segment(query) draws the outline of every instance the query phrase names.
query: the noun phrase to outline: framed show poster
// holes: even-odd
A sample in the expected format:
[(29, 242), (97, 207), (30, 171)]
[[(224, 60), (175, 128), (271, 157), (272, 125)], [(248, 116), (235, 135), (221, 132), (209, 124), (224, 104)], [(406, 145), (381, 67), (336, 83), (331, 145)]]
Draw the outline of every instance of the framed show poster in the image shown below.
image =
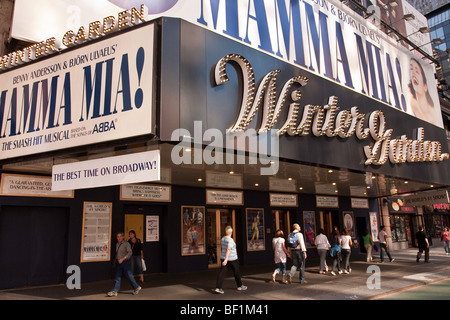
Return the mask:
[(343, 215), (344, 229), (345, 227), (348, 231), (352, 239), (355, 238), (356, 238), (355, 227), (353, 212), (349, 211), (343, 211)]
[(313, 211), (303, 211), (304, 232), (305, 240), (305, 246), (308, 247), (313, 247), (315, 242), (316, 231), (315, 220), (315, 212)]
[(182, 243), (181, 247), (182, 253), (181, 251), (182, 256), (193, 255), (200, 255), (205, 254), (205, 207), (201, 206), (182, 206), (181, 209), (181, 233), (182, 231), (181, 238)]
[(247, 251), (261, 251), (265, 250), (264, 225), (264, 209), (260, 208), (246, 208), (247, 234)]
[(375, 242), (377, 242), (379, 241), (378, 234), (378, 226), (377, 213), (375, 212), (369, 212), (370, 227), (370, 231), (372, 236), (372, 240)]
[(83, 202), (83, 215), (81, 255), (81, 262), (89, 262), (108, 261), (110, 260), (111, 232), (111, 225), (112, 203), (102, 202)]

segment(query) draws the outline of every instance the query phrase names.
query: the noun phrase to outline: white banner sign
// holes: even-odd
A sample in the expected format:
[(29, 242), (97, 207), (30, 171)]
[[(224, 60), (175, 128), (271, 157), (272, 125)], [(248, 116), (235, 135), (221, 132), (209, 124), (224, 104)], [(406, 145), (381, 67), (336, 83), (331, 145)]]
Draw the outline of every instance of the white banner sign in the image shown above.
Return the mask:
[(0, 74), (0, 159), (4, 159), (102, 142), (152, 133), (152, 94), (154, 25), (149, 25), (142, 28), (118, 35), (72, 51), (63, 52), (53, 57)]
[(107, 186), (142, 182), (160, 180), (160, 150), (144, 152), (134, 154), (91, 160), (67, 164), (57, 165), (53, 166), (52, 175), (52, 191), (63, 190), (69, 190), (89, 188)]

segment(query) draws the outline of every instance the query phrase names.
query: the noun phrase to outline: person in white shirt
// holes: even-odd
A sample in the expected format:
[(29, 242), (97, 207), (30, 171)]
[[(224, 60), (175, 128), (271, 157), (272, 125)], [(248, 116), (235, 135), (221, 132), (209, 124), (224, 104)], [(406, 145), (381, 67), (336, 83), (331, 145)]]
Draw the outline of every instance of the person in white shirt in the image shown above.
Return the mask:
[(351, 237), (347, 228), (345, 228), (342, 237), (341, 235), (342, 243), (341, 248), (342, 252), (342, 256), (344, 264), (344, 273), (348, 274), (351, 270), (350, 265), (350, 258), (352, 242)]
[(389, 250), (389, 245), (387, 240), (388, 236), (385, 230), (385, 226), (381, 226), (380, 228), (381, 230), (379, 234), (380, 248), (380, 260), (382, 264), (384, 261), (384, 255), (383, 250), (385, 251), (389, 258), (390, 262), (394, 261), (396, 259), (392, 258), (392, 257)]
[(315, 240), (315, 244), (320, 258), (320, 274), (324, 274), (328, 271), (328, 267), (326, 263), (326, 258), (327, 252), (328, 250), (331, 246), (328, 240), (328, 239), (324, 233), (324, 229), (320, 228), (318, 234)]
[(292, 284), (292, 279), (296, 272), (299, 268), (299, 279), (301, 284), (308, 283), (305, 279), (305, 261), (307, 257), (306, 249), (303, 234), (299, 231), (301, 230), (299, 224), (293, 224), (293, 233), (296, 234), (298, 243), (297, 247), (293, 248), (290, 248), (293, 262), (290, 272), (288, 275), (288, 282)]
[(276, 268), (272, 275), (272, 281), (275, 282), (276, 275), (281, 272), (282, 274), (282, 283), (287, 284), (286, 277), (286, 264), (287, 256), (291, 257), (290, 256), (290, 252), (286, 249), (285, 243), (285, 239), (283, 237), (283, 231), (280, 229), (276, 231), (276, 232), (272, 242), (272, 246), (274, 251), (274, 257)]

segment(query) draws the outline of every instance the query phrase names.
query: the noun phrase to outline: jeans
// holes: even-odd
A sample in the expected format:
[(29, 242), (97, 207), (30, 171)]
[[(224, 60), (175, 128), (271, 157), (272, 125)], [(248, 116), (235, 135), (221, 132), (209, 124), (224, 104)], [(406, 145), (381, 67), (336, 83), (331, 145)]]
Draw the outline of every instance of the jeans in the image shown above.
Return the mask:
[(290, 274), (291, 278), (293, 278), (297, 270), (298, 267), (299, 269), (299, 278), (300, 282), (304, 282), (305, 280), (305, 260), (303, 252), (300, 250), (292, 250), (292, 254), (293, 266), (291, 267)]
[(276, 264), (276, 267), (275, 271), (279, 273), (281, 272), (283, 276), (284, 275), (286, 274), (286, 263), (281, 262)]
[(325, 249), (318, 249), (318, 253), (320, 258), (320, 271), (325, 271), (327, 266), (326, 261), (327, 250)]
[(384, 255), (383, 250), (385, 251), (388, 256), (390, 261), (392, 261), (392, 259), (389, 249), (385, 243), (380, 243), (380, 259), (382, 263), (384, 260)]
[(130, 260), (124, 260), (121, 264), (117, 263), (116, 271), (115, 276), (115, 283), (113, 291), (118, 292), (119, 292), (121, 283), (121, 279), (124, 274), (126, 278), (127, 278), (131, 285), (134, 290), (136, 290), (139, 286), (136, 282), (133, 276), (131, 269), (131, 264)]
[(216, 284), (216, 288), (222, 289), (222, 285), (225, 277), (230, 268), (233, 272), (234, 276), (237, 287), (241, 287), (242, 285), (241, 277), (240, 273), (239, 262), (238, 260), (228, 261), (225, 267), (222, 264), (224, 260), (221, 260), (221, 269), (217, 278)]
[(332, 271), (334, 272), (336, 269), (337, 266), (337, 269), (340, 273), (341, 269), (340, 263), (341, 257), (341, 253), (336, 253), (334, 257), (333, 258)]
[(135, 270), (135, 266), (137, 266), (138, 271), (138, 275), (143, 275), (143, 271), (142, 267), (141, 256), (132, 256), (130, 260), (131, 262), (131, 270), (133, 274)]
[(350, 253), (351, 253), (350, 249), (342, 249), (342, 257), (344, 265), (344, 267), (343, 265), (344, 270), (350, 271)]
[(450, 252), (450, 245), (449, 241), (443, 241), (444, 249), (447, 254), (449, 254)]

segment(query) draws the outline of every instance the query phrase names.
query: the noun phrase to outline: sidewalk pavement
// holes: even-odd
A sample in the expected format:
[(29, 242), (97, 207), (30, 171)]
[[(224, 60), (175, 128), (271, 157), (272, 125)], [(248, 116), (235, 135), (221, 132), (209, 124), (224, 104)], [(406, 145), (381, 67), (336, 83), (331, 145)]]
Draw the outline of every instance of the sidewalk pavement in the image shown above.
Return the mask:
[[(219, 269), (211, 269), (203, 271), (169, 274), (147, 274), (139, 295), (133, 295), (131, 287), (126, 279), (122, 279), (122, 290), (117, 297), (107, 297), (106, 293), (113, 288), (113, 280), (85, 283), (81, 283), (81, 289), (69, 290), (64, 284), (58, 285), (4, 290), (0, 291), (0, 300), (159, 300), (187, 300), (192, 302), (209, 300), (218, 301), (245, 300), (249, 301), (262, 300), (371, 300), (382, 297), (387, 299), (390, 293), (396, 292), (450, 278), (450, 256), (444, 254), (444, 248), (437, 246), (430, 248), (430, 263), (424, 263), (422, 258), (419, 264), (416, 260), (417, 249), (413, 248), (401, 251), (392, 251), (393, 262), (380, 263), (378, 252), (374, 257), (374, 261), (368, 264), (365, 260), (365, 255), (355, 254), (351, 256), (351, 273), (332, 276), (329, 272), (325, 275), (319, 274), (319, 261), (315, 258), (307, 258), (306, 269), (306, 284), (300, 284), (298, 271), (291, 284), (281, 284), (281, 275), (278, 275), (276, 283), (271, 282), (271, 275), (275, 267), (271, 264), (248, 266), (241, 266), (243, 284), (249, 288), (245, 291), (237, 291), (231, 270), (225, 280), (223, 286), (224, 294), (213, 293), (217, 276)], [(370, 289), (366, 283), (375, 284), (373, 273), (367, 267), (376, 266), (380, 269), (379, 288)], [(291, 265), (291, 260), (287, 261), (288, 272)], [(331, 260), (328, 264), (331, 271)]]

